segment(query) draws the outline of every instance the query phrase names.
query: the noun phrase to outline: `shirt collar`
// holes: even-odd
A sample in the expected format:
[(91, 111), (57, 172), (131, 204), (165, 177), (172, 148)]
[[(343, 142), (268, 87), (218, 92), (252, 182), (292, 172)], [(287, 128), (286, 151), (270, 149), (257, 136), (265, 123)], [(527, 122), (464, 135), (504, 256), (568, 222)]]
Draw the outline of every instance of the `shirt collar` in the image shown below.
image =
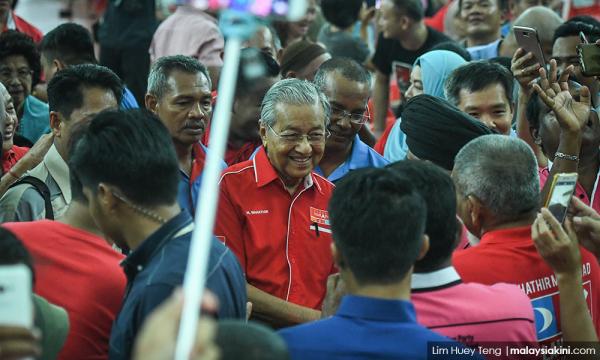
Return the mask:
[(343, 297), (336, 316), (355, 318), (385, 322), (407, 322), (416, 323), (416, 317), (414, 307), (410, 301), (402, 300), (390, 300), (368, 297), (349, 295)]
[(17, 29), (15, 20), (14, 16), (13, 11), (9, 11), (6, 23), (6, 28), (9, 30), (15, 30)]
[(439, 270), (427, 273), (413, 273), (411, 277), (411, 288), (413, 292), (418, 291), (431, 291), (449, 287), (461, 283), (461, 278), (453, 266), (450, 266)]
[[(265, 148), (261, 146), (256, 154), (253, 159), (254, 170), (255, 174), (255, 180), (259, 188), (267, 185), (274, 181), (279, 179), (279, 175), (271, 163), (267, 155)], [(313, 178), (313, 174), (311, 173), (304, 178), (303, 184), (305, 189), (312, 187), (314, 185), (322, 194), (322, 190), (318, 183)]]
[[(351, 151), (347, 159), (340, 165), (329, 175), (327, 179), (333, 182), (338, 180), (342, 178), (351, 171), (362, 168), (368, 165), (369, 161), (369, 147), (365, 143), (361, 141), (359, 135), (355, 135), (353, 142)], [(316, 172), (322, 174), (320, 167), (317, 167)]]
[(62, 157), (58, 152), (54, 144), (53, 144), (47, 153), (44, 158), (44, 162), (49, 172), (52, 177), (56, 182), (61, 191), (62, 195), (67, 203), (71, 203), (71, 192), (69, 176), (69, 169), (67, 164)]
[(532, 242), (531, 237), (531, 227), (530, 225), (524, 226), (505, 229), (491, 231), (484, 234), (481, 238), (480, 242), (477, 247), (488, 244), (511, 243), (528, 242)]
[(192, 218), (187, 211), (181, 211), (179, 214), (168, 221), (141, 243), (139, 247), (131, 252), (123, 261), (122, 265), (129, 281), (131, 282), (139, 272), (143, 270), (157, 252), (171, 239), (182, 235), (192, 230), (193, 226)]

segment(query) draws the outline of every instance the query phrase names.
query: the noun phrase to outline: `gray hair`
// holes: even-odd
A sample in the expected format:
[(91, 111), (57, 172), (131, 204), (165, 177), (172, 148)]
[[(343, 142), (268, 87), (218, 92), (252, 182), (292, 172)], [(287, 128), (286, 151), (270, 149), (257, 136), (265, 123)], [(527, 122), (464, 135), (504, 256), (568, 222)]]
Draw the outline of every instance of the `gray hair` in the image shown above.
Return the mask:
[(502, 135), (486, 135), (477, 138), (465, 145), (456, 156), (452, 176), (454, 180), (458, 193), (466, 196), (473, 195), (500, 221), (513, 221), (539, 208), (540, 198), (540, 188), (537, 162), (534, 154), (530, 147), (522, 140)]
[(159, 58), (153, 65), (150, 71), (148, 79), (147, 93), (155, 96), (160, 100), (166, 93), (169, 88), (168, 78), (172, 71), (176, 70), (187, 73), (194, 74), (200, 73), (204, 74), (208, 81), (210, 89), (212, 87), (211, 80), (207, 68), (195, 58), (181, 55), (176, 55), (174, 56), (167, 56)]
[(325, 127), (329, 125), (331, 111), (329, 102), (324, 94), (311, 82), (294, 78), (282, 80), (273, 85), (266, 94), (262, 102), (261, 115), (261, 124), (273, 127), (276, 121), (275, 112), (276, 105), (282, 103), (292, 105), (320, 105), (323, 111), (325, 118)]

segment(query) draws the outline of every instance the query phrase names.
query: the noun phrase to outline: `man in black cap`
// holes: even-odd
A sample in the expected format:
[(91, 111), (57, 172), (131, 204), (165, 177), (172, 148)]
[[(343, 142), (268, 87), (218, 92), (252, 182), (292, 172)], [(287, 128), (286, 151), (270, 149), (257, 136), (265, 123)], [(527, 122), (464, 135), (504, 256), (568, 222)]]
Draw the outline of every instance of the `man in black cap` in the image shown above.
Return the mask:
[(496, 133), (477, 120), (461, 111), (443, 99), (428, 95), (418, 95), (408, 101), (402, 115), (401, 129), (406, 135), (406, 139), (409, 150), (407, 158), (412, 159), (428, 160), (449, 171), (454, 168), (454, 158), (463, 146), (473, 139), (483, 135)]

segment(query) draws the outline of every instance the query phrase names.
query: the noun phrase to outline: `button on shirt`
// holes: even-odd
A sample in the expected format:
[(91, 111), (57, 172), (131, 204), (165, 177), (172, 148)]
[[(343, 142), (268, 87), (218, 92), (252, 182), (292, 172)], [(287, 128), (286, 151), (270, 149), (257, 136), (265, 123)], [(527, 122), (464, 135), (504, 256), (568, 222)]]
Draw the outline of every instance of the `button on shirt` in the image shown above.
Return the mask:
[[(359, 136), (356, 135), (352, 146), (352, 150), (349, 157), (326, 178), (330, 181), (334, 183), (346, 175), (352, 170), (363, 168), (378, 168), (386, 166), (389, 162), (369, 146), (360, 140)], [(324, 176), (321, 168), (317, 166), (314, 171), (319, 175)]]
[(471, 347), (484, 342), (528, 342), (537, 343), (536, 330), (534, 320), (534, 312), (529, 299), (518, 286), (507, 284), (484, 285), (477, 283), (463, 283), (460, 277), (454, 268), (450, 266), (440, 270), (428, 273), (413, 273), (411, 283), (412, 291), (411, 299), (416, 309), (418, 322), (431, 330), (460, 342)]
[[(292, 359), (430, 359), (428, 346), (428, 342), (438, 342), (450, 345), (461, 346), (446, 338), (429, 330), (416, 322), (414, 306), (409, 301), (397, 300), (390, 300), (348, 295), (343, 298), (336, 314), (330, 318), (284, 329), (279, 332), (287, 343)], [(468, 357), (464, 358), (475, 359), (479, 357)]]
[(302, 306), (319, 309), (325, 294), (327, 277), (334, 269), (330, 246), (332, 241), (327, 208), (334, 186), (329, 181), (314, 173), (307, 176), (294, 195), (290, 195), (270, 162), (264, 149), (261, 147), (255, 158), (229, 167), (222, 176), (219, 209), (215, 230), (215, 234), (237, 255), (246, 275), (248, 283), (270, 294), (285, 300)]
[[(561, 339), (562, 334), (559, 322), (559, 298), (558, 285), (553, 271), (539, 255), (531, 238), (531, 226), (526, 226), (486, 232), (482, 237), (480, 243), (476, 246), (454, 253), (452, 261), (455, 268), (465, 282), (474, 282), (490, 285), (502, 282), (518, 285), (530, 299), (534, 309), (536, 327), (538, 340), (544, 345)], [(600, 269), (596, 258), (588, 251), (580, 247), (582, 262), (582, 282), (588, 305), (597, 333), (600, 329), (600, 303), (597, 299), (600, 295)]]
[[(127, 290), (121, 310), (114, 323), (111, 333), (109, 359), (130, 359), (132, 348), (136, 335), (147, 316), (170, 295), (174, 289), (182, 284), (186, 267), (193, 226), (192, 219), (187, 212), (183, 211), (178, 215), (170, 220), (149, 237), (123, 261), (122, 265), (127, 277)], [(247, 302), (245, 279), (235, 256), (221, 243), (213, 238), (209, 258), (206, 287), (216, 295), (219, 301), (219, 318), (230, 318), (245, 319)]]

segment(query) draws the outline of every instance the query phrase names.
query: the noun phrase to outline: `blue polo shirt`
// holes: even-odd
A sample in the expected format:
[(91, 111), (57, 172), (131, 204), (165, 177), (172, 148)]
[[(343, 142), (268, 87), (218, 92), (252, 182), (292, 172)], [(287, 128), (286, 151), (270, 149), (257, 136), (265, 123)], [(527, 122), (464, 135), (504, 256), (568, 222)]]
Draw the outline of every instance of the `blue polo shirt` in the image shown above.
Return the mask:
[(126, 87), (124, 87), (123, 92), (122, 100), (121, 101), (120, 108), (123, 110), (131, 109), (135, 109), (139, 108), (139, 106), (132, 92)]
[[(416, 323), (415, 307), (409, 301), (397, 300), (389, 300), (367, 297), (347, 295), (342, 300), (336, 315), (326, 319), (284, 329), (279, 332), (286, 342), (292, 359), (428, 359), (428, 342), (463, 348), (465, 347)], [(470, 359), (479, 357), (463, 357)]]
[[(337, 181), (349, 173), (350, 171), (362, 168), (378, 168), (386, 166), (389, 162), (368, 145), (361, 141), (358, 135), (356, 135), (352, 146), (352, 150), (349, 157), (336, 169), (326, 178), (333, 183)], [(323, 172), (318, 165), (313, 171), (322, 176), (323, 176)]]
[[(179, 171), (180, 175), (180, 180), (178, 190), (178, 203), (182, 209), (186, 210), (188, 213), (193, 215), (195, 212), (199, 196), (199, 192), (202, 184), (202, 172), (206, 158), (206, 154), (209, 149), (202, 144), (194, 149), (196, 152), (194, 155), (194, 162), (192, 166), (192, 173), (198, 172), (200, 174), (191, 179), (190, 176), (180, 169)], [(225, 162), (221, 160), (220, 169), (224, 171), (227, 167)]]
[[(176, 287), (182, 285), (187, 262), (193, 225), (191, 216), (184, 211), (170, 220), (150, 236), (121, 263), (127, 278), (127, 288), (122, 307), (113, 324), (109, 347), (109, 359), (130, 359), (135, 338), (146, 317), (169, 296)], [(230, 318), (245, 319), (247, 298), (245, 278), (235, 255), (217, 239), (213, 237), (208, 263), (206, 287), (219, 298), (219, 318)]]

